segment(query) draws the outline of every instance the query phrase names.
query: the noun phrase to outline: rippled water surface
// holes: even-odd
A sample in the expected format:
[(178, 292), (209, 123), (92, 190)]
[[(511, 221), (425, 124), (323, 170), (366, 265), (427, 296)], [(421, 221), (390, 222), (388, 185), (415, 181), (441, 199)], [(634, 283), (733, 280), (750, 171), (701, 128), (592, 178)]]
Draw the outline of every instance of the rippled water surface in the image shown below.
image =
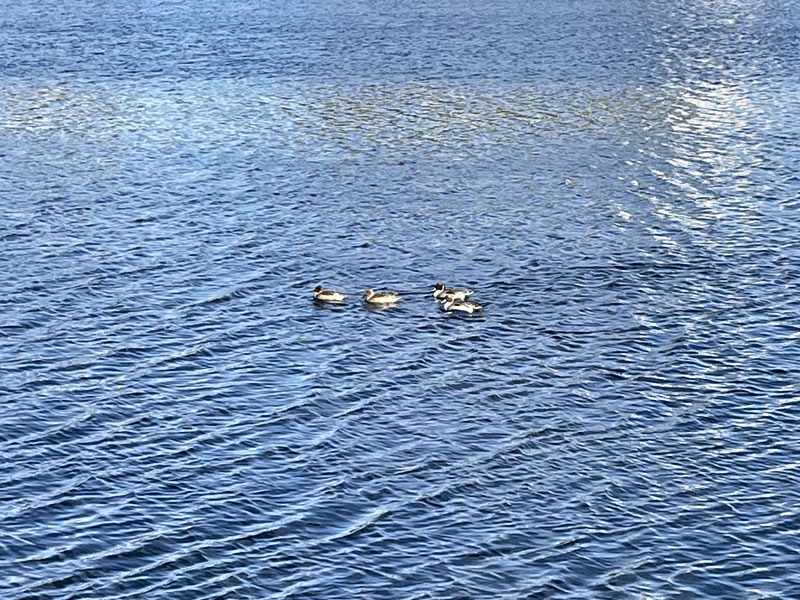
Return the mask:
[[(800, 549), (800, 152), (800, 7), (789, 1), (614, 0), (510, 2), (207, 2), (32, 2), (5, 5), (0, 20), (0, 273), (0, 598), (19, 599), (455, 598), (799, 598)], [(436, 280), (471, 287), (486, 309), (481, 316), (445, 315), (429, 295)], [(401, 292), (401, 303), (387, 310), (366, 310), (359, 297), (367, 287)], [(343, 306), (314, 306), (310, 291), (319, 283), (351, 294)]]

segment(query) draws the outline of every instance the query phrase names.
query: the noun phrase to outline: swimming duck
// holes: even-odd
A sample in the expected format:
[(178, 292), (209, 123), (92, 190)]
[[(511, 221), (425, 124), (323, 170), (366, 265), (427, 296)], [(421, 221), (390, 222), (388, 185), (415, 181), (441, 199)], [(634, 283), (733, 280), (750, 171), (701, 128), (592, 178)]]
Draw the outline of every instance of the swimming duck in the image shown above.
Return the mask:
[(314, 300), (325, 302), (342, 302), (345, 298), (345, 294), (331, 290), (325, 290), (322, 285), (318, 285), (314, 288), (313, 295)]
[(440, 301), (445, 301), (448, 296), (449, 296), (455, 299), (465, 300), (472, 294), (471, 290), (462, 289), (447, 287), (442, 282), (438, 282), (434, 285), (433, 296), (434, 298)]
[(451, 297), (448, 297), (443, 303), (444, 310), (449, 311), (462, 311), (471, 314), (482, 311), (483, 307), (480, 305), (474, 302)]
[(381, 292), (375, 293), (372, 289), (368, 289), (364, 294), (364, 299), (367, 303), (381, 305), (387, 305), (396, 303), (400, 299), (398, 295), (390, 292)]

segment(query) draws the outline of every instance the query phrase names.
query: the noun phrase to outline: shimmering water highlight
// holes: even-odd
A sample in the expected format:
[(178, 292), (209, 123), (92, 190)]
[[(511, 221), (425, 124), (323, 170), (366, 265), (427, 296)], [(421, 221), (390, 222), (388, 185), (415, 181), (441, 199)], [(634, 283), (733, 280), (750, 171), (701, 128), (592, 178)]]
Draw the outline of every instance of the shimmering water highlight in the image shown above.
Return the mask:
[[(0, 121), (0, 254), (5, 283), (0, 300), (0, 591), (2, 599), (445, 598), (798, 598), (800, 363), (798, 117), (798, 9), (790, 2), (417, 2), (139, 2), (115, 5), (69, 0), (9, 5), (1, 18)], [(430, 294), (438, 280), (472, 289), (486, 309), (479, 315), (444, 314)], [(386, 310), (368, 310), (360, 299), (366, 288), (397, 291), (402, 300)], [(310, 300), (317, 283), (349, 292), (343, 305), (321, 305)]]

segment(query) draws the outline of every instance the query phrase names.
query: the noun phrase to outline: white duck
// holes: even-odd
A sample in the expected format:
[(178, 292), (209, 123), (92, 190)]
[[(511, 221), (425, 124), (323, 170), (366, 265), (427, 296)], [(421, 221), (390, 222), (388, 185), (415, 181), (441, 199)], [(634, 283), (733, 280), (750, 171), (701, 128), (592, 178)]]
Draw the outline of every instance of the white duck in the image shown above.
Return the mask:
[(455, 299), (466, 300), (473, 292), (470, 290), (450, 287), (446, 287), (444, 283), (438, 282), (434, 285), (433, 296), (434, 298), (440, 301), (445, 301), (449, 296)]
[(343, 293), (331, 290), (325, 290), (322, 285), (318, 285), (314, 288), (313, 295), (313, 299), (322, 302), (343, 302), (346, 296)]
[(469, 314), (473, 314), (482, 311), (483, 307), (477, 303), (452, 297), (447, 297), (442, 304), (445, 311), (458, 311), (465, 312)]
[(364, 299), (366, 303), (377, 305), (389, 305), (394, 304), (400, 300), (400, 298), (397, 294), (389, 292), (375, 292), (371, 289), (368, 289), (364, 294)]

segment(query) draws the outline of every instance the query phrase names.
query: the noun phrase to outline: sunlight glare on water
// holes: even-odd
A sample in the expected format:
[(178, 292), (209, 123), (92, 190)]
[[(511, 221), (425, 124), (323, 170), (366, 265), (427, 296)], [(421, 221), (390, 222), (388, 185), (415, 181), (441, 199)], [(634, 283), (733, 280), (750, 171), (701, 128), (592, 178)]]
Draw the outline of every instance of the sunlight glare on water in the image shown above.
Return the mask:
[[(796, 568), (800, 521), (798, 337), (798, 101), (797, 6), (785, 1), (693, 2), (368, 3), (143, 2), (114, 5), (69, 1), (9, 5), (1, 18), (0, 172), (0, 254), (5, 274), (0, 319), (0, 598), (12, 600), (231, 598), (787, 598), (800, 597)], [(470, 288), (485, 310), (477, 315), (445, 314), (431, 296), (438, 280)], [(401, 294), (397, 306), (370, 310), (361, 300), (367, 287)], [(349, 294), (341, 306), (311, 302), (317, 283)]]

